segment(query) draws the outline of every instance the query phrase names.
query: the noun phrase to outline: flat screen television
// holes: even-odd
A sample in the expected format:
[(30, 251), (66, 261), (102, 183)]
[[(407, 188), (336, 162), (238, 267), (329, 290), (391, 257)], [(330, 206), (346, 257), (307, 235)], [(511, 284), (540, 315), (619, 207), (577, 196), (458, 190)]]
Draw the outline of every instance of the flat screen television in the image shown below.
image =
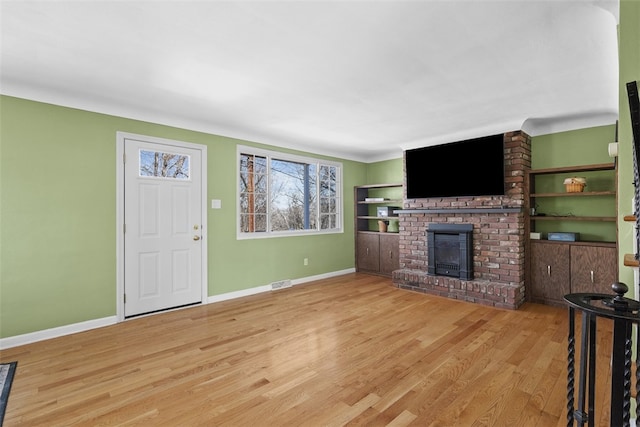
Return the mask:
[(407, 199), (443, 197), (486, 196), (497, 196), (505, 194), (505, 166), (503, 134), (490, 136), (408, 150), (405, 151), (405, 166)]

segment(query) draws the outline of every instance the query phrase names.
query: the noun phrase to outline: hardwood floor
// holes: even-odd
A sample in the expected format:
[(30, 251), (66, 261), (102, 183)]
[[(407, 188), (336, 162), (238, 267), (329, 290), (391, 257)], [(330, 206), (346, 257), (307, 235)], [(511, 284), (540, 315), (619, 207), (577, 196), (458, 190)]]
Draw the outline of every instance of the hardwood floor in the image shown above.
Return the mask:
[[(566, 426), (566, 387), (567, 309), (526, 303), (519, 311), (508, 311), (396, 289), (388, 278), (361, 274), (351, 274), (269, 293), (150, 316), (91, 331), (0, 351), (0, 361), (19, 361), (5, 417), (5, 426), (28, 425), (77, 425), (338, 426), (347, 425), (396, 426)], [(599, 332), (598, 399), (596, 409), (600, 425), (608, 425), (610, 327)]]

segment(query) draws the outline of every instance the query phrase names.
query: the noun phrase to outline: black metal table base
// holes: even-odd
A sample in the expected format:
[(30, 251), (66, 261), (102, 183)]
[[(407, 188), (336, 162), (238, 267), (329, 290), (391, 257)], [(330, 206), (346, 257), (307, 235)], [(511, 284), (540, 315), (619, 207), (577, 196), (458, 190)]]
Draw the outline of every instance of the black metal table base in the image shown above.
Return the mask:
[[(565, 300), (569, 305), (568, 359), (567, 372), (567, 426), (595, 426), (596, 348), (597, 318), (601, 317), (613, 319), (613, 341), (611, 355), (611, 392), (610, 425), (617, 427), (630, 426), (631, 408), (632, 337), (633, 325), (640, 323), (640, 302), (623, 297), (628, 289), (623, 283), (615, 283), (611, 286), (617, 294), (616, 296), (601, 294), (570, 294), (565, 296)], [(581, 310), (581, 327), (579, 369), (577, 377), (578, 385), (577, 401), (575, 400), (576, 362), (576, 343), (575, 328), (577, 310)], [(639, 391), (640, 364), (636, 359), (636, 397)], [(636, 426), (640, 427), (638, 405), (636, 405)], [(636, 354), (640, 354), (640, 343), (637, 343)]]

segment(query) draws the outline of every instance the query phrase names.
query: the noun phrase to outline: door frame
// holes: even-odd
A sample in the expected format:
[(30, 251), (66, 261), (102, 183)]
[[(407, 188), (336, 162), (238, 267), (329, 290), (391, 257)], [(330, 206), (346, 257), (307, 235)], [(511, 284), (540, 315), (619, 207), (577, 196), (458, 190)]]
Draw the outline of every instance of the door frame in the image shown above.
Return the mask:
[[(124, 304), (125, 284), (125, 277), (124, 262), (125, 250), (124, 227), (125, 192), (124, 169), (125, 140), (130, 139), (157, 144), (194, 149), (201, 151), (201, 196), (202, 237), (201, 266), (202, 287), (200, 304), (206, 303), (208, 296), (208, 255), (207, 194), (207, 146), (188, 142), (117, 131), (116, 136), (116, 255), (116, 317), (118, 322), (126, 321)], [(175, 309), (166, 309), (170, 311)]]

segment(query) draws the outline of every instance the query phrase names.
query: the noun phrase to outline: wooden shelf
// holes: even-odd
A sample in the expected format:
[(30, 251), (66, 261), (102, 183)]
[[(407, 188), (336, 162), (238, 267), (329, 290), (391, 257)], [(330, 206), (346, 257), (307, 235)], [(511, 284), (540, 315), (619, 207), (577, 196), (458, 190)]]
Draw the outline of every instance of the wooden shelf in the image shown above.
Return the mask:
[(399, 236), (399, 232), (388, 232), (390, 231), (385, 232), (375, 231), (372, 230), (368, 231), (357, 231), (358, 234), (372, 234), (379, 235), (381, 234), (386, 235), (390, 235)]
[(539, 244), (554, 244), (563, 245), (580, 246), (605, 247), (616, 248), (617, 246), (616, 242), (600, 241), (564, 241), (558, 240), (536, 239), (529, 240), (532, 245)]
[(388, 199), (390, 200), (376, 201), (357, 201), (358, 204), (372, 204), (381, 205), (394, 203), (395, 204), (402, 204), (404, 200), (400, 199)]
[(615, 222), (617, 218), (613, 216), (609, 217), (587, 216), (557, 216), (547, 215), (543, 216), (540, 215), (536, 216), (529, 216), (530, 220), (537, 221), (580, 221), (603, 222)]
[(561, 173), (584, 172), (596, 171), (609, 170), (615, 170), (615, 163), (606, 163), (602, 164), (582, 165), (575, 166), (559, 167), (554, 168), (532, 169), (528, 173), (537, 175), (542, 174), (557, 174)]
[(374, 184), (357, 186), (357, 188), (362, 189), (373, 189), (388, 188), (401, 187), (404, 185), (401, 183), (389, 183), (385, 184)]
[(399, 220), (399, 217), (394, 216), (392, 217), (388, 217), (368, 216), (358, 216), (355, 218), (359, 219), (374, 220)]
[(597, 191), (593, 192), (580, 192), (570, 193), (566, 192), (560, 193), (536, 193), (530, 194), (530, 197), (538, 197), (536, 198), (545, 197), (580, 197), (605, 196), (609, 196), (616, 195), (616, 191)]
[(636, 259), (634, 254), (625, 254), (624, 257), (624, 265), (630, 267), (640, 267), (640, 261)]

